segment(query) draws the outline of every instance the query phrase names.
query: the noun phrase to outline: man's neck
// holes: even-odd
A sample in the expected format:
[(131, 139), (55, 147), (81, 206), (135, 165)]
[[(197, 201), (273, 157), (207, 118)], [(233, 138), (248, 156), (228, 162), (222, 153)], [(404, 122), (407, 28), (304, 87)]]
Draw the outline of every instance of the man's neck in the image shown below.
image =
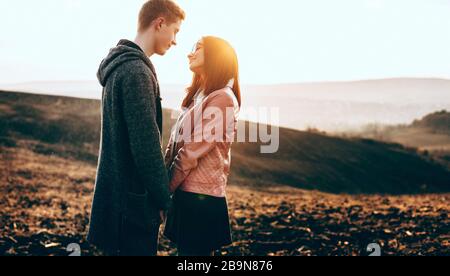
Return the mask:
[(142, 49), (147, 57), (151, 57), (154, 53), (154, 49), (149, 47), (148, 45), (153, 45), (153, 43), (149, 43), (148, 38), (146, 40), (142, 35), (138, 34), (135, 39), (134, 42), (135, 43)]

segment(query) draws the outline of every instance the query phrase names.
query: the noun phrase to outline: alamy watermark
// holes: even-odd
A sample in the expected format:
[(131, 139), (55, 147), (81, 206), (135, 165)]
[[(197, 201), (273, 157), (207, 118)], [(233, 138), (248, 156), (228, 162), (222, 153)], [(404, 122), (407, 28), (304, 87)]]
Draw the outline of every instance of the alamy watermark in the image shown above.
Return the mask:
[(77, 243), (70, 243), (66, 248), (66, 252), (70, 252), (71, 254), (67, 256), (81, 256), (81, 248), (79, 244)]
[(222, 109), (218, 107), (207, 107), (203, 109), (199, 106), (180, 114), (174, 111), (172, 114), (173, 119), (179, 118), (171, 130), (176, 143), (182, 142), (186, 143), (213, 142), (243, 143), (247, 142), (252, 143), (260, 143), (260, 153), (266, 154), (275, 153), (279, 150), (280, 139), (279, 127), (280, 117), (279, 107), (248, 107), (239, 111), (239, 117), (243, 117), (247, 119), (249, 123), (237, 122), (237, 112), (235, 108), (229, 107)]

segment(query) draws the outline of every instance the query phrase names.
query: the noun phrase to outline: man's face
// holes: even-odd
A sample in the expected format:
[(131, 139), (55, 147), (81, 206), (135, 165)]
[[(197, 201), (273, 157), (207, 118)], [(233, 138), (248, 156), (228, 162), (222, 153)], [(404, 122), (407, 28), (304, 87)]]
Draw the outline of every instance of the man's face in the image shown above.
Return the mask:
[(178, 20), (177, 22), (169, 24), (167, 21), (162, 22), (159, 26), (159, 28), (156, 33), (155, 48), (155, 53), (162, 56), (163, 55), (172, 47), (170, 46), (176, 45), (176, 36), (180, 29), (181, 25), (181, 20)]

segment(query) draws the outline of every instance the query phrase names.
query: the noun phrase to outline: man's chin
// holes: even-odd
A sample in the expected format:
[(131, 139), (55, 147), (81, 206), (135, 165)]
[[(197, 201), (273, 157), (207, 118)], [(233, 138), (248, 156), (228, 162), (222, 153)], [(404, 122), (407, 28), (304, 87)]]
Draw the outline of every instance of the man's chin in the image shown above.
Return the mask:
[(163, 56), (167, 53), (168, 49), (163, 49), (156, 52), (157, 55)]

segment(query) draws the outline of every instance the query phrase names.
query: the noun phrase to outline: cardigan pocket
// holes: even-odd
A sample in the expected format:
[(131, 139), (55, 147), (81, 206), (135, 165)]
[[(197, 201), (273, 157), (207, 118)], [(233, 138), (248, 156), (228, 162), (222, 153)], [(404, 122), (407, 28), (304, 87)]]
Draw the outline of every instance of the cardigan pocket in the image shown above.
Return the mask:
[(137, 227), (146, 232), (150, 232), (155, 226), (159, 226), (161, 222), (158, 210), (151, 206), (150, 203), (148, 193), (146, 190), (144, 194), (137, 194), (129, 192), (127, 194), (127, 204), (124, 215), (125, 222), (132, 224)]

